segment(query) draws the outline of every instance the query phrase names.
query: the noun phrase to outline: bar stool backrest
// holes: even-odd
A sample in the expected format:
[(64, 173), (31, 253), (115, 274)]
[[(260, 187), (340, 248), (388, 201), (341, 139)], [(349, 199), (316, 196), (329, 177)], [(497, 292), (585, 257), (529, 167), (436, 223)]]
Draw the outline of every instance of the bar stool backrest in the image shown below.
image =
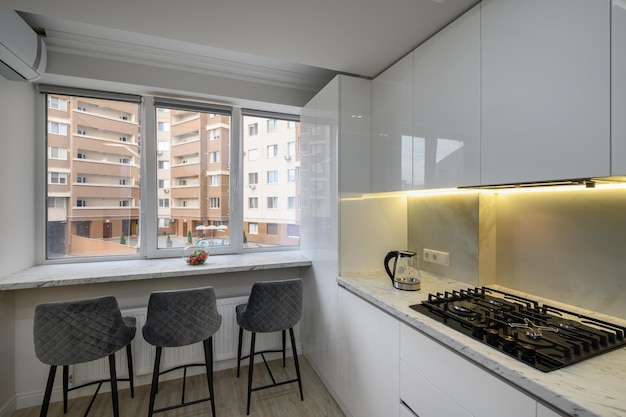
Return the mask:
[(34, 338), (35, 354), (42, 363), (54, 366), (62, 366), (92, 361), (105, 357), (126, 346), (133, 339), (136, 329), (125, 325), (116, 299), (113, 295), (95, 298), (66, 302), (44, 303), (36, 306), (34, 320)]
[(239, 318), (240, 326), (246, 330), (260, 333), (280, 331), (291, 328), (296, 325), (302, 316), (303, 294), (303, 288), (302, 279), (294, 279), (278, 281), (263, 281), (254, 283), (247, 303)]
[(184, 346), (206, 340), (214, 334), (220, 327), (222, 318), (218, 312), (215, 294), (213, 287), (205, 287), (186, 290), (162, 291), (154, 292), (150, 295), (146, 322), (143, 328), (144, 339), (153, 346), (162, 347), (171, 347)]

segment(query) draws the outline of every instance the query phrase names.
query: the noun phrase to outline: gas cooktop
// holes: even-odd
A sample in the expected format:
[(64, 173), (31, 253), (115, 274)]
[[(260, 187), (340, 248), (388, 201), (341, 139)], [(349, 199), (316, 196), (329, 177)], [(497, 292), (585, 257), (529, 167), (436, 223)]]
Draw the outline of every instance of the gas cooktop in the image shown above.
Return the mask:
[(544, 372), (552, 371), (621, 347), (626, 346), (626, 327), (589, 317), (504, 292), (484, 287), (477, 287), (464, 290), (433, 294), (429, 294), (428, 300), (410, 307), (454, 329)]

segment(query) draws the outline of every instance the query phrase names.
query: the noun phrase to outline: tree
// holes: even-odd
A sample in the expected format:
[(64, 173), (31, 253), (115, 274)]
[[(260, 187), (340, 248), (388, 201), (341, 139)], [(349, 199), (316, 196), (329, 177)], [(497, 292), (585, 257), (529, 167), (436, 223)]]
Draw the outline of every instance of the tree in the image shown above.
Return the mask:
[(191, 230), (188, 230), (187, 235), (187, 243), (191, 244), (192, 242), (192, 234)]
[(126, 243), (126, 239), (124, 233), (122, 232), (120, 236), (120, 244), (125, 245)]

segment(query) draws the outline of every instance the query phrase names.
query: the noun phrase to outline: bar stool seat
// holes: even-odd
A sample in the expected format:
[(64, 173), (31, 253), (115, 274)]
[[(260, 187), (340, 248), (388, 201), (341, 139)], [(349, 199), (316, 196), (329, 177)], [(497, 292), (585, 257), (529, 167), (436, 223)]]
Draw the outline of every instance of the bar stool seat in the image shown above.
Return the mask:
[[(48, 379), (40, 416), (46, 417), (57, 367), (63, 366), (63, 393), (64, 413), (67, 413), (67, 392), (90, 385), (99, 384), (84, 415), (87, 416), (103, 383), (110, 382), (114, 417), (119, 417), (119, 407), (117, 387), (117, 381), (129, 381), (132, 398), (134, 395), (132, 353), (130, 344), (136, 333), (135, 321), (134, 317), (122, 317), (117, 300), (113, 295), (95, 298), (66, 302), (44, 303), (35, 306), (34, 325), (34, 338), (35, 354), (41, 362), (50, 366)], [(96, 360), (109, 357), (110, 378), (91, 382), (69, 388), (68, 377), (69, 366)], [(114, 353), (126, 346), (129, 379), (117, 379)]]
[[(148, 416), (161, 412), (207, 401), (211, 402), (212, 415), (215, 416), (214, 392), (213, 383), (213, 350), (212, 337), (221, 326), (222, 317), (217, 310), (216, 299), (213, 286), (193, 289), (154, 292), (150, 295), (146, 322), (143, 328), (143, 337), (147, 342), (156, 347), (156, 351), (149, 406)], [(155, 400), (158, 390), (158, 376), (178, 369), (184, 369), (181, 403), (155, 410)], [(197, 363), (177, 366), (166, 370), (160, 371), (160, 363), (163, 348), (187, 346), (199, 342), (203, 342), (205, 363)], [(206, 370), (209, 392), (209, 397), (193, 401), (185, 402), (185, 386), (187, 367), (204, 366)]]
[[(254, 283), (247, 303), (236, 306), (236, 316), (239, 327), (238, 347), (237, 376), (239, 377), (241, 359), (249, 358), (247, 401), (247, 415), (250, 413), (251, 392), (286, 384), (298, 383), (301, 401), (303, 401), (303, 393), (298, 359), (293, 328), (300, 320), (302, 315), (303, 293), (302, 279), (290, 279), (292, 280), (258, 282)], [(285, 366), (286, 343), (285, 331), (289, 330), (291, 345), (297, 378), (278, 382), (277, 383), (265, 358), (265, 353), (274, 352), (282, 352), (283, 358), (283, 366)], [(282, 332), (282, 350), (267, 350), (255, 352), (256, 333), (278, 332)], [(273, 383), (263, 386), (253, 387), (254, 356), (260, 354)], [(251, 331), (250, 354), (242, 357), (242, 348), (243, 330)]]

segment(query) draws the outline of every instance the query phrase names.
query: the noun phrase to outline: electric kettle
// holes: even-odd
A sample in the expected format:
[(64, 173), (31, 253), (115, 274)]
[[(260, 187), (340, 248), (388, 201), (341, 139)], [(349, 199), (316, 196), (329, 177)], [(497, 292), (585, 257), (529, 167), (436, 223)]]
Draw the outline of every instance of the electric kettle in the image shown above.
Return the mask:
[[(390, 252), (385, 256), (384, 263), (385, 269), (391, 280), (394, 287), (398, 289), (413, 291), (420, 289), (420, 273), (418, 265), (417, 254), (413, 252), (396, 250)], [(393, 264), (390, 269), (390, 263), (393, 259)]]

